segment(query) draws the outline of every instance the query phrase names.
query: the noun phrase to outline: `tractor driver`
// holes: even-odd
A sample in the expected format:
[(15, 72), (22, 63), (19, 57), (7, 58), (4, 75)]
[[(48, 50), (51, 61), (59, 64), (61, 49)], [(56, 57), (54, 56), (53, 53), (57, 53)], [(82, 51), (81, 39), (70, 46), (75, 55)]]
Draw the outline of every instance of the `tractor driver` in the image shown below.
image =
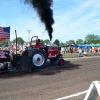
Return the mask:
[(36, 40), (36, 44), (38, 47), (41, 43), (40, 44), (40, 39), (38, 39)]

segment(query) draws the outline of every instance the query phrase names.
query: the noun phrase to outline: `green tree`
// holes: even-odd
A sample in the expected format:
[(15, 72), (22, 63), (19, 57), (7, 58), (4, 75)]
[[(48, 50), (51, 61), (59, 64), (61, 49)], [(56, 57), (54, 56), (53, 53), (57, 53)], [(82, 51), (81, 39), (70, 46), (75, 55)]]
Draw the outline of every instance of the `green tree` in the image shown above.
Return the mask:
[(70, 40), (69, 39), (68, 44), (75, 44), (75, 41), (74, 40)]
[(66, 41), (66, 44), (70, 43), (68, 42), (70, 41)]
[(95, 40), (95, 44), (100, 44), (100, 36), (97, 36), (99, 37)]
[(58, 47), (60, 44), (60, 42), (57, 38), (53, 43), (57, 45)]
[(36, 43), (36, 40), (32, 40), (32, 43)]
[(48, 39), (44, 40), (44, 44), (45, 42), (46, 44), (50, 42), (50, 41), (51, 40)]
[(93, 34), (88, 34), (85, 38), (86, 43), (90, 44), (94, 43), (92, 44), (96, 44), (98, 39), (98, 36)]
[(85, 39), (84, 44), (87, 44), (86, 40)]
[(8, 46), (8, 42), (11, 40), (7, 39), (4, 41), (0, 41), (0, 46), (8, 47), (6, 46)]
[(83, 40), (81, 39), (77, 39), (76, 42), (76, 44), (83, 44)]
[(60, 46), (64, 46), (65, 45), (62, 41), (60, 44)]
[[(24, 43), (24, 41), (21, 37), (17, 37), (17, 43)], [(15, 44), (16, 40), (16, 39), (14, 39), (13, 41)]]
[(40, 41), (43, 43), (44, 41), (41, 39)]

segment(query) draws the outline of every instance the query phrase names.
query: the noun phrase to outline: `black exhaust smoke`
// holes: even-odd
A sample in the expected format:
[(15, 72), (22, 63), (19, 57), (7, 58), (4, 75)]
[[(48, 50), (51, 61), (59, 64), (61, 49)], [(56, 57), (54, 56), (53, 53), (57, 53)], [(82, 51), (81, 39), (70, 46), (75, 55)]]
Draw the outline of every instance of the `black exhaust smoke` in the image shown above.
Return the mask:
[(53, 10), (51, 8), (53, 1), (54, 0), (25, 0), (25, 4), (26, 3), (32, 4), (33, 8), (35, 8), (41, 20), (45, 25), (47, 32), (48, 30), (48, 34), (51, 42), (52, 39), (52, 34), (53, 30), (52, 26), (54, 23), (53, 14)]

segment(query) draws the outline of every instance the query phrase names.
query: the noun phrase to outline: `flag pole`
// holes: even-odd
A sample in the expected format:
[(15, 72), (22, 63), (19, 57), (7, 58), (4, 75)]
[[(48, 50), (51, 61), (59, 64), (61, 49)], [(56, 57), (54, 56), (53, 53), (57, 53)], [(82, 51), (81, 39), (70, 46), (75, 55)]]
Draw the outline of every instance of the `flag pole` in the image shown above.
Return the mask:
[[(9, 36), (8, 43), (9, 51), (10, 53), (10, 38)], [(9, 35), (10, 33), (10, 25), (9, 27)]]
[(16, 56), (17, 54), (17, 34), (16, 30), (15, 30), (16, 42)]

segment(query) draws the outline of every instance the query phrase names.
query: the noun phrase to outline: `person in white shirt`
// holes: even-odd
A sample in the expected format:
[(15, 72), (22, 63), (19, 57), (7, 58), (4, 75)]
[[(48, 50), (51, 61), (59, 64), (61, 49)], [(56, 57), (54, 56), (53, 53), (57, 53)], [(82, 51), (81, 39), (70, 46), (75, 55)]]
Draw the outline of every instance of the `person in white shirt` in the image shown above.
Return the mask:
[(78, 53), (78, 57), (82, 57), (82, 50), (83, 49), (79, 48)]
[(87, 50), (85, 48), (83, 53), (85, 57), (86, 55), (87, 57)]

